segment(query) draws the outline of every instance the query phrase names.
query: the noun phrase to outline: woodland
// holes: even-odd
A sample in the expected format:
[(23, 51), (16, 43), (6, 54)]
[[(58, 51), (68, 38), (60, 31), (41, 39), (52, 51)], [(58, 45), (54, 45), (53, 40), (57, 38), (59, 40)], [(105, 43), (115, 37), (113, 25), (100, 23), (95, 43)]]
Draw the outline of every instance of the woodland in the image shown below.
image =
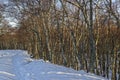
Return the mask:
[[(8, 49), (17, 49), (26, 50), (28, 51), (32, 58), (38, 59), (42, 59), (50, 61), (52, 63), (72, 68), (76, 70), (85, 70), (83, 71), (94, 73), (112, 80), (120, 80), (120, 4), (120, 0), (9, 0), (7, 4), (0, 4), (0, 48), (1, 50)], [(13, 26), (9, 24), (9, 22), (5, 20), (6, 17), (10, 17), (10, 19), (14, 18), (13, 19), (17, 20), (16, 25), (16, 27), (11, 27)]]

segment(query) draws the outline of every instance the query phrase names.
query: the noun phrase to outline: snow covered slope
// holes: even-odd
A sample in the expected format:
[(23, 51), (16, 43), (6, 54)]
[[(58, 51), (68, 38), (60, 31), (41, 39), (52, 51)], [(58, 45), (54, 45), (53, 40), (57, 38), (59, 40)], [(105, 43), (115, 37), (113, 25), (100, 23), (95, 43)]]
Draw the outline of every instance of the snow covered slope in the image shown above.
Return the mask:
[(13, 65), (14, 65), (12, 62), (12, 56), (15, 54), (10, 54), (9, 52), (5, 51), (0, 51), (0, 80), (16, 80), (16, 75), (15, 77), (14, 69)]
[[(34, 60), (30, 58), (26, 51), (18, 50), (1, 50), (0, 53), (0, 80), (106, 80), (108, 79), (91, 74), (89, 74), (83, 71), (78, 71), (68, 68), (61, 66), (55, 65), (48, 62), (42, 61), (44, 60)], [(5, 65), (7, 66), (4, 66)]]

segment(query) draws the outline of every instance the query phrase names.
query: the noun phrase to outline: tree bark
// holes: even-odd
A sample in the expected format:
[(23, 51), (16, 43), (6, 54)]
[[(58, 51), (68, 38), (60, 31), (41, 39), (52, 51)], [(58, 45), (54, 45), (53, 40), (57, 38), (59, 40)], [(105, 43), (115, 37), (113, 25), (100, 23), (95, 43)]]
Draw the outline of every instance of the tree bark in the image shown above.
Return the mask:
[(88, 25), (89, 31), (89, 36), (90, 50), (90, 62), (89, 69), (90, 67), (90, 72), (94, 72), (95, 64), (95, 56), (96, 58), (95, 53), (95, 43), (93, 31), (93, 0), (90, 0), (90, 17), (89, 21), (90, 19), (89, 23), (89, 27)]

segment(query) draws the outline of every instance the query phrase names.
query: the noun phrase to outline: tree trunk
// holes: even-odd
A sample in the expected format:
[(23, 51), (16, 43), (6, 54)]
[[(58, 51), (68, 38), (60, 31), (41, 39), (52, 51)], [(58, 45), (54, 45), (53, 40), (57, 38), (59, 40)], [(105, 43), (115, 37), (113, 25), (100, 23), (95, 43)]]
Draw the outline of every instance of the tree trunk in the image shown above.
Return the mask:
[(92, 72), (94, 72), (95, 64), (95, 56), (96, 58), (95, 53), (95, 44), (93, 30), (93, 4), (92, 6), (93, 2), (94, 1), (90, 0), (90, 17), (89, 21), (90, 19), (89, 23), (89, 27), (88, 25), (89, 31), (89, 36), (90, 50), (90, 64), (89, 66), (90, 72), (94, 73)]
[(112, 79), (110, 80), (117, 80), (116, 71), (116, 70), (117, 64), (116, 66), (117, 62), (116, 64), (117, 56), (117, 51), (116, 46), (114, 49), (113, 58), (112, 71)]

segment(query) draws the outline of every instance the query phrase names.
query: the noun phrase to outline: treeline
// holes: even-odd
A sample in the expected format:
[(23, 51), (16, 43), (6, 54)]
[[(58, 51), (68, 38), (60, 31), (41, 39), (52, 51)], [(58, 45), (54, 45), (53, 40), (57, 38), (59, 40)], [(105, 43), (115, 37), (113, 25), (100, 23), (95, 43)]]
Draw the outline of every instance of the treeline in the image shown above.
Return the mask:
[[(60, 31), (55, 27), (49, 27), (49, 40), (47, 44), (46, 39), (46, 37), (43, 29), (40, 29), (39, 38), (36, 32), (36, 34), (29, 32), (26, 31), (29, 30), (21, 27), (20, 28), (19, 30), (15, 32), (15, 34), (8, 33), (1, 35), (0, 36), (0, 49), (21, 49), (29, 51), (29, 52), (34, 58), (48, 60), (52, 62), (53, 63), (62, 65), (73, 68), (77, 70), (85, 70), (89, 72), (90, 53), (89, 52), (89, 38), (87, 29), (82, 25), (81, 27), (72, 28), (70, 29), (66, 27), (63, 27), (59, 29)], [(101, 75), (105, 77), (108, 77), (110, 72), (113, 68), (113, 66), (115, 67), (114, 70), (116, 74), (116, 78), (117, 76), (119, 71), (120, 65), (119, 60), (120, 55), (119, 51), (120, 37), (120, 29), (118, 29), (114, 26), (109, 28), (109, 35), (108, 32), (108, 27), (102, 26), (104, 27), (99, 27), (98, 29), (94, 29), (94, 35), (96, 43), (96, 53), (95, 68), (95, 73), (99, 75)], [(75, 36), (74, 38), (72, 37), (71, 30)], [(48, 50), (48, 44), (49, 42), (49, 46), (50, 50)], [(115, 58), (115, 63), (113, 63), (113, 61)], [(74, 44), (74, 40), (75, 38), (75, 42)], [(113, 54), (117, 54), (116, 56)]]
[(15, 31), (15, 33), (14, 34), (8, 33), (0, 35), (0, 49), (20, 49), (27, 50), (32, 57), (37, 59), (41, 59), (48, 60), (53, 63), (62, 65), (73, 68), (77, 70), (84, 70), (88, 72), (92, 72), (98, 75), (100, 75), (108, 78), (111, 76), (108, 74), (112, 72), (112, 80), (119, 80), (120, 78), (120, 35), (120, 24), (119, 13), (117, 13), (119, 7), (117, 3), (120, 3), (119, 1), (112, 2), (111, 0), (99, 1), (85, 0), (74, 0), (76, 1), (68, 0), (29, 0), (31, 1), (23, 0), (10, 0), (11, 5), (7, 7), (8, 12), (14, 10), (9, 14), (14, 14), (14, 17), (18, 19), (19, 21), (19, 29)]

